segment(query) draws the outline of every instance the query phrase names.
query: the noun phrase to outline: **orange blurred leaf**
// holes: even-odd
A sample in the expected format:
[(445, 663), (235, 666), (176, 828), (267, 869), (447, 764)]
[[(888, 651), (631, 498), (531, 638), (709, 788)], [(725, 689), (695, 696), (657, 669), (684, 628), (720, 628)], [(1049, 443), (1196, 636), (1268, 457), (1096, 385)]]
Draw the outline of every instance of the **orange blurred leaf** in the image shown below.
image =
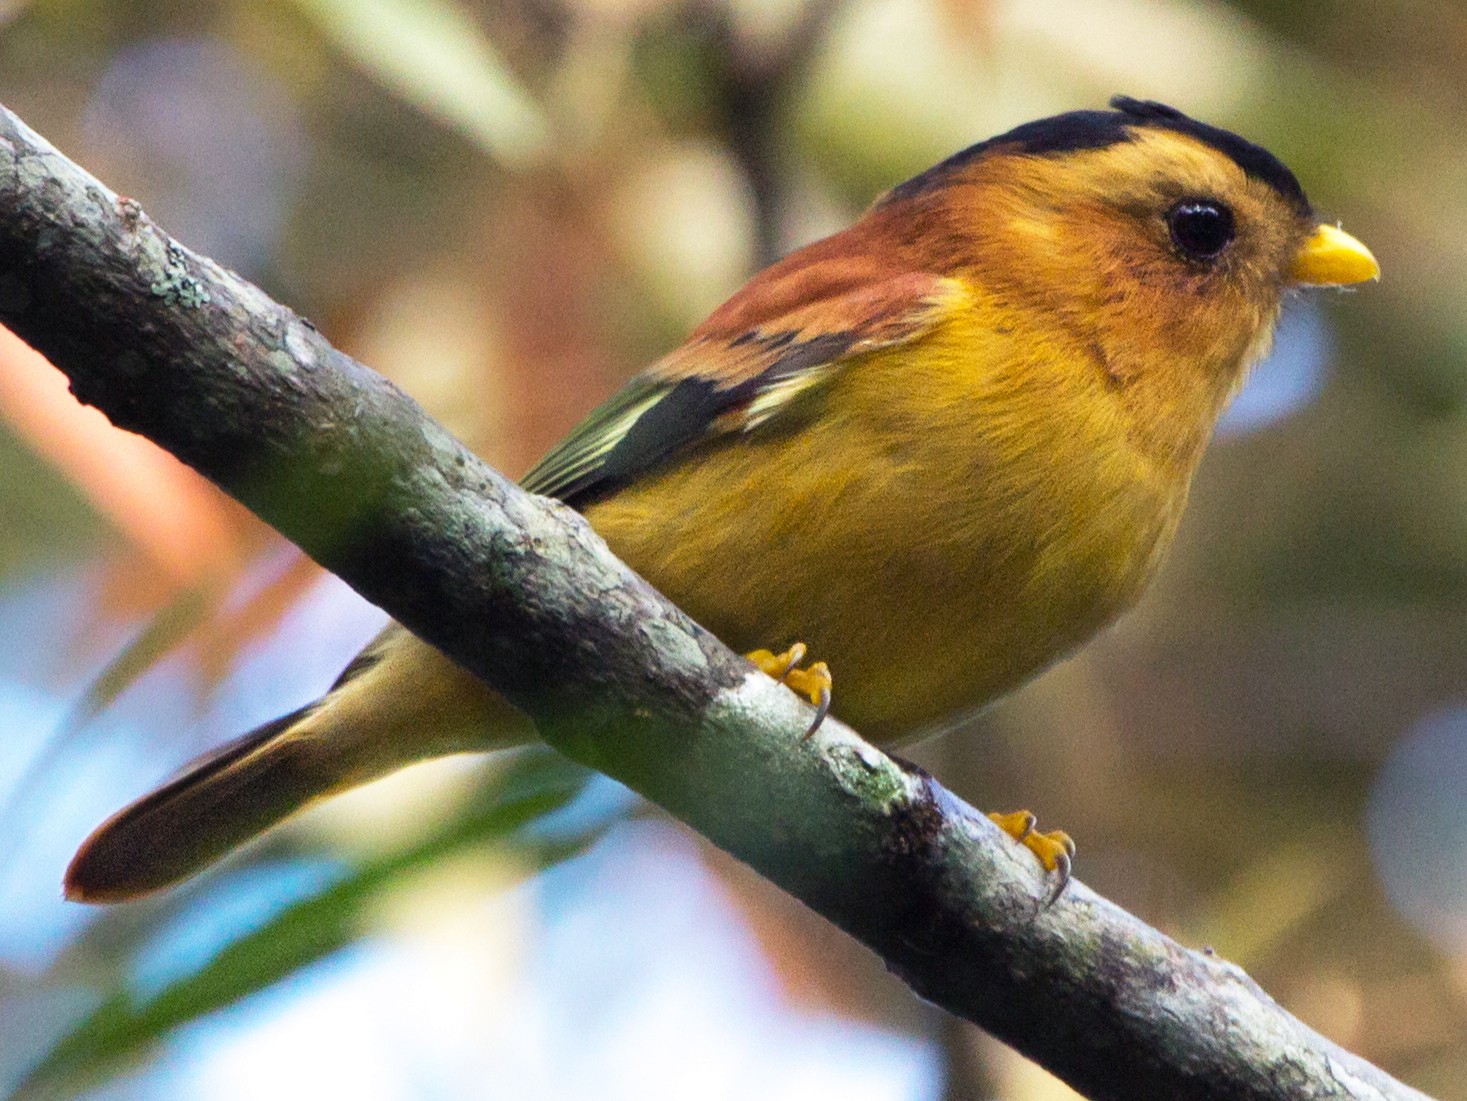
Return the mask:
[(211, 484), (146, 439), (115, 427), (98, 411), (80, 404), (70, 393), (65, 378), (42, 357), (7, 330), (0, 328), (0, 414), (20, 438), (56, 467), (82, 492), (86, 499), (180, 588), (233, 573), (247, 551), (244, 535), (252, 521), (245, 512)]

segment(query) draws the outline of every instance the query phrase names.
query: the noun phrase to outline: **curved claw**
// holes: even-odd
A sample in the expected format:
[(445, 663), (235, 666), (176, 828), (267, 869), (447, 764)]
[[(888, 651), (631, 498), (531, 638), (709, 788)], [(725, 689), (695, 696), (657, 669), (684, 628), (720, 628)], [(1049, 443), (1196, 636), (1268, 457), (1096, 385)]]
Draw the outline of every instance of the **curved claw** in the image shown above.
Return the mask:
[(1067, 849), (1056, 857), (1056, 883), (1051, 893), (1046, 900), (1043, 908), (1047, 909), (1055, 904), (1063, 894), (1068, 886), (1072, 877), (1072, 869), (1074, 849), (1074, 842), (1062, 831), (1053, 831), (1062, 835), (1067, 843)]
[(807, 646), (802, 642), (796, 642), (783, 654), (774, 660), (783, 662), (778, 671), (778, 675), (770, 674), (778, 681), (783, 684), (800, 663), (804, 661), (807, 653)]
[(1046, 873), (1056, 873), (1056, 885), (1044, 904), (1045, 908), (1053, 905), (1063, 894), (1071, 879), (1074, 854), (1076, 849), (1073, 839), (1063, 830), (1040, 832), (1036, 830), (1036, 816), (1026, 810), (1007, 813), (990, 813), (988, 817), (1013, 838), (1034, 853)]
[(820, 661), (805, 672), (818, 682), (815, 692), (815, 697), (812, 701), (816, 707), (816, 713), (810, 725), (802, 736), (802, 740), (809, 740), (817, 731), (830, 711), (833, 681), (826, 663)]
[(830, 711), (832, 697), (833, 681), (828, 665), (824, 662), (816, 662), (807, 669), (796, 668), (807, 656), (807, 646), (801, 642), (796, 642), (786, 651), (777, 655), (766, 649), (755, 650), (744, 656), (763, 672), (808, 698), (816, 707), (816, 715), (801, 740), (808, 740), (818, 729)]

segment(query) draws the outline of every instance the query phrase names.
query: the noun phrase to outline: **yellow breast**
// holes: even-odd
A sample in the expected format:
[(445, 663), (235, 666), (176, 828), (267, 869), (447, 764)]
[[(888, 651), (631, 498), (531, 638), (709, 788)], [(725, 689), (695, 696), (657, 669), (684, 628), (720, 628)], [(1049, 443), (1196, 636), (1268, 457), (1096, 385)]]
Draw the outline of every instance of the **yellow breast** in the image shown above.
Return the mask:
[(1019, 331), (1018, 322), (989, 306), (962, 311), (918, 343), (860, 358), (842, 367), (828, 386), (770, 426), (719, 442), (588, 509), (586, 515), (618, 555), (723, 640), (740, 651), (806, 641), (813, 657), (829, 662), (835, 678), (835, 712), (868, 737), (890, 742), (984, 705), (1078, 645), (1133, 602), (1160, 560), (1180, 513), (1186, 487), (1160, 470), (1129, 441), (1124, 403), (1100, 364), (1056, 335)]

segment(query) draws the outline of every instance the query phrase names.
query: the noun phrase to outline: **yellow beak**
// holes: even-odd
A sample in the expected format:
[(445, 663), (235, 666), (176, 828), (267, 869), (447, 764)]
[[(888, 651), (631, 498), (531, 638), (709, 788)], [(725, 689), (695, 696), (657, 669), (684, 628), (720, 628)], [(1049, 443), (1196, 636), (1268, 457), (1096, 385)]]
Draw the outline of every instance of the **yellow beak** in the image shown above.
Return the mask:
[(1380, 271), (1379, 264), (1366, 246), (1343, 230), (1329, 224), (1320, 224), (1300, 248), (1288, 269), (1288, 278), (1298, 285), (1343, 285), (1379, 279)]

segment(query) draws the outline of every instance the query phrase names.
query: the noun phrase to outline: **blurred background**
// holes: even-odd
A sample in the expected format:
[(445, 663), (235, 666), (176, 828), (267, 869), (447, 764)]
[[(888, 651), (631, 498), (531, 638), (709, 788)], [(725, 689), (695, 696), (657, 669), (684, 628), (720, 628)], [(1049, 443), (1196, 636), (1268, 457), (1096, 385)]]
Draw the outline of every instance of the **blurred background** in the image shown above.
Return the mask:
[[(1276, 347), (1220, 428), (1170, 564), (1142, 608), (1100, 641), (974, 723), (913, 755), (979, 807), (1032, 806), (1079, 838), (1081, 878), (1190, 946), (1213, 945), (1312, 1026), (1439, 1098), (1467, 1100), (1467, 218), (1467, 5), (1451, 0), (1220, 2), (1173, 0), (186, 0), (0, 0), (0, 100), (173, 233), (311, 317), (336, 344), (392, 377), (499, 467), (517, 475), (598, 400), (663, 351), (762, 263), (847, 222), (878, 192), (953, 151), (1021, 121), (1126, 94), (1161, 99), (1268, 145), (1382, 260), (1382, 284), (1292, 301)], [(314, 809), (219, 869), (163, 897), (104, 911), (62, 903), (59, 878), (74, 846), (103, 817), (226, 737), (317, 695), (382, 617), (186, 469), (71, 402), (60, 375), (0, 333), (0, 1089), (27, 1097), (238, 1098), (1061, 1099), (1071, 1092), (977, 1031), (918, 1002), (865, 951), (650, 807), (546, 753), (428, 764)]]

